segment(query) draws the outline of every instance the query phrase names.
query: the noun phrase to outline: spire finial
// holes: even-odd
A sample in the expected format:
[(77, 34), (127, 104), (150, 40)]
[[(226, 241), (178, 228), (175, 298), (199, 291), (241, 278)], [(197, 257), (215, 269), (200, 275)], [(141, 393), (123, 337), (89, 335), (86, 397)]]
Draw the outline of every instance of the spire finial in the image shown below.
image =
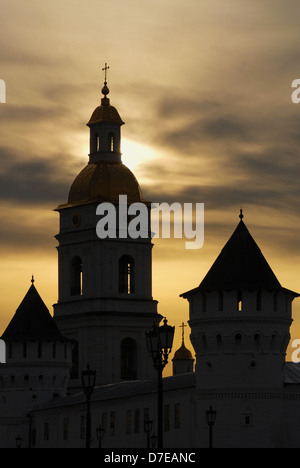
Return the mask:
[(107, 70), (111, 67), (107, 66), (107, 63), (105, 63), (105, 67), (101, 69), (103, 70), (105, 75), (104, 80), (104, 85), (102, 89), (102, 93), (104, 96), (104, 98), (102, 98), (102, 105), (109, 105), (109, 100), (107, 97), (107, 96), (109, 93), (109, 89), (107, 86)]
[(105, 79), (104, 84), (107, 84), (107, 70), (111, 67), (107, 66), (107, 63), (105, 63), (105, 67), (101, 69), (103, 70), (102, 71), (106, 72), (105, 73)]
[(183, 324), (179, 327), (182, 328), (182, 343), (184, 346), (184, 329), (187, 325), (184, 324), (184, 322), (181, 323)]
[(242, 220), (244, 218), (243, 211), (244, 210), (240, 209), (240, 213), (239, 218)]
[(31, 283), (34, 284), (35, 280), (34, 279), (34, 275), (32, 275)]

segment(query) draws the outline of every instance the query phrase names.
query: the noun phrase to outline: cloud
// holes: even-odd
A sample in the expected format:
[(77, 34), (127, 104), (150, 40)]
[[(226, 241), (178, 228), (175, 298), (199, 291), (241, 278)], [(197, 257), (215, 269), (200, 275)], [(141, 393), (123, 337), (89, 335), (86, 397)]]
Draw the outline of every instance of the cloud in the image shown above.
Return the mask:
[(32, 159), (22, 160), (21, 156), (18, 152), (6, 147), (0, 147), (0, 156), (2, 163), (0, 170), (0, 199), (2, 202), (14, 202), (20, 205), (43, 205), (51, 203), (56, 204), (67, 198), (69, 187), (69, 176), (64, 170), (64, 165), (62, 164), (62, 158), (57, 156), (52, 159)]

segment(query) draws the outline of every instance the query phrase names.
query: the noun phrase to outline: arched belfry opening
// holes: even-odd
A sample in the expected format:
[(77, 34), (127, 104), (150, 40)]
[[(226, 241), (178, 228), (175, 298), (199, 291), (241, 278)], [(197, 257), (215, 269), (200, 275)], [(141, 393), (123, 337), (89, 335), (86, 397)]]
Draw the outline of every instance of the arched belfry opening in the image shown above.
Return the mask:
[(96, 152), (99, 152), (100, 150), (100, 137), (98, 133), (96, 133), (95, 136), (95, 146)]
[(112, 133), (110, 133), (108, 139), (109, 137), (109, 150), (110, 152), (114, 152), (116, 150), (115, 145), (115, 135)]
[(81, 296), (82, 294), (82, 261), (80, 257), (76, 256), (72, 259), (71, 266), (71, 296)]
[(137, 377), (137, 346), (136, 341), (132, 338), (125, 338), (121, 343), (121, 376), (120, 374), (121, 379), (131, 380), (135, 380)]
[(135, 290), (135, 264), (134, 260), (131, 256), (125, 255), (119, 259), (119, 292), (123, 294), (134, 294)]

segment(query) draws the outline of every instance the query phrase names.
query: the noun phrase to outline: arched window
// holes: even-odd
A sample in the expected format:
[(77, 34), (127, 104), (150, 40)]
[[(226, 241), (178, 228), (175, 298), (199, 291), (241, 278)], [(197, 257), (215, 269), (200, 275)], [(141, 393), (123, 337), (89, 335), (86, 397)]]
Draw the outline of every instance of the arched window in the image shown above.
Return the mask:
[(237, 310), (240, 312), (242, 312), (243, 308), (243, 303), (242, 292), (240, 291), (238, 291), (237, 296)]
[(133, 338), (125, 338), (121, 344), (121, 379), (134, 380), (137, 378), (137, 344)]
[(217, 334), (216, 339), (217, 343), (217, 347), (218, 353), (221, 349), (222, 345), (222, 336), (221, 334)]
[(219, 311), (223, 311), (223, 291), (218, 291), (218, 307)]
[(119, 264), (119, 292), (127, 294), (134, 294), (135, 290), (135, 266), (133, 258), (127, 255), (120, 257)]
[(78, 257), (74, 257), (71, 264), (71, 295), (73, 296), (77, 296), (82, 295), (82, 262), (80, 258)]
[(201, 351), (200, 351), (202, 354), (207, 352), (207, 342), (206, 337), (203, 333), (203, 335), (201, 335), (200, 341)]
[(274, 294), (274, 311), (277, 311), (278, 309), (278, 300), (279, 294), (277, 290)]
[(71, 380), (75, 380), (79, 378), (79, 351), (78, 342), (75, 342), (72, 349), (72, 365), (70, 371), (70, 378)]
[(98, 132), (94, 133), (92, 133), (91, 136), (90, 149), (91, 153), (98, 153), (100, 150), (100, 137)]
[(42, 358), (42, 342), (38, 342), (38, 358)]
[(274, 353), (276, 352), (277, 338), (276, 334), (274, 334), (276, 333), (272, 334), (271, 339), (271, 352)]
[(52, 357), (55, 358), (56, 358), (56, 347), (57, 343), (55, 342), (53, 342), (52, 345)]
[(29, 387), (29, 377), (30, 376), (26, 375), (24, 377), (24, 388), (27, 390)]
[(256, 351), (260, 352), (261, 342), (261, 338), (260, 334), (256, 333), (254, 336), (254, 343)]
[(206, 298), (206, 294), (204, 293), (201, 294), (202, 302), (202, 312), (205, 313), (206, 311), (207, 302)]
[(242, 340), (242, 335), (239, 333), (235, 335), (235, 347), (236, 351), (240, 351), (241, 350)]
[(109, 151), (111, 152), (115, 151), (115, 139), (114, 134), (110, 133), (112, 134), (109, 134)]
[(256, 307), (257, 311), (261, 311), (262, 301), (262, 292), (260, 291), (257, 292), (256, 301)]
[(27, 344), (24, 340), (22, 348), (23, 355), (23, 358), (26, 358), (27, 356)]
[(9, 342), (7, 344), (7, 357), (8, 359), (12, 359), (12, 353), (13, 349), (12, 344), (13, 343)]
[(41, 390), (43, 388), (44, 380), (44, 379), (43, 375), (39, 375), (38, 380), (39, 386)]

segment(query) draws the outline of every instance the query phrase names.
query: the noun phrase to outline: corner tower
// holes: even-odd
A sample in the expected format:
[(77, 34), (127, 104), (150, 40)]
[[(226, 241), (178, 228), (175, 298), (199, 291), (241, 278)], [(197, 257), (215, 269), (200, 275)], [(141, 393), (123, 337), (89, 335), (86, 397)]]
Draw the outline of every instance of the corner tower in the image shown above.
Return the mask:
[(1, 338), (6, 342), (6, 363), (0, 364), (0, 447), (15, 447), (16, 434), (20, 434), (27, 445), (28, 439), (28, 429), (30, 425), (28, 413), (31, 408), (49, 401), (58, 396), (65, 396), (69, 378), (73, 342), (62, 335), (34, 285), (34, 281), (32, 278), (32, 284), (6, 329)]
[(97, 373), (97, 384), (104, 384), (130, 379), (143, 379), (152, 378), (155, 372), (148, 356), (145, 338), (145, 331), (151, 328), (154, 321), (159, 322), (161, 317), (157, 313), (157, 303), (152, 297), (152, 246), (150, 230), (147, 238), (133, 239), (119, 235), (118, 228), (116, 238), (97, 238), (96, 227), (100, 217), (95, 214), (99, 203), (108, 202), (114, 206), (118, 217), (120, 195), (126, 195), (128, 204), (137, 202), (146, 204), (150, 220), (150, 204), (143, 199), (141, 190), (133, 173), (121, 161), (121, 127), (124, 123), (115, 107), (111, 106), (108, 96), (109, 90), (105, 81), (102, 93), (101, 105), (95, 109), (87, 125), (90, 130), (90, 147), (89, 162), (73, 182), (67, 202), (56, 209), (60, 214), (60, 231), (56, 238), (59, 243), (58, 249), (59, 267), (59, 301), (54, 307), (54, 317), (63, 334), (77, 341), (78, 345), (74, 348), (71, 387), (80, 387), (80, 375), (88, 363)]
[(279, 389), (283, 388), (285, 356), (290, 337), (290, 328), (292, 321), (291, 306), (294, 299), (299, 294), (282, 287), (244, 223), (241, 210), (239, 225), (198, 287), (181, 295), (189, 301), (190, 313), (191, 339), (196, 352), (196, 363), (197, 385), (199, 390), (252, 389)]

